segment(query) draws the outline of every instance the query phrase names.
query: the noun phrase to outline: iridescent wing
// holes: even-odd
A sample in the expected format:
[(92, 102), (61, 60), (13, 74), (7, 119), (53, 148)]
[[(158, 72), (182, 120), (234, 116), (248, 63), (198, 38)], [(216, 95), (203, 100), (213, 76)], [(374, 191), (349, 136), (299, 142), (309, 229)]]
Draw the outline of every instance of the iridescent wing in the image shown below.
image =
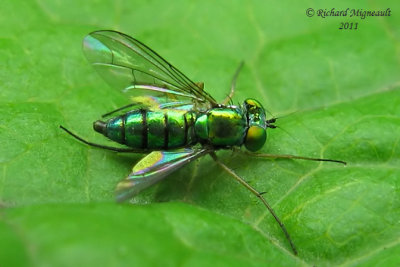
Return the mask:
[(142, 190), (156, 183), (168, 175), (182, 167), (187, 163), (208, 153), (209, 151), (205, 149), (181, 149), (183, 150), (169, 151), (153, 151), (142, 159), (134, 166), (131, 174), (126, 178), (118, 183), (116, 190), (116, 197), (117, 201), (123, 201), (137, 194)]
[(177, 99), (184, 99), (214, 106), (217, 104), (213, 97), (206, 92), (199, 86), (188, 78), (181, 72), (165, 60), (154, 51), (139, 41), (122, 33), (114, 31), (97, 31), (85, 36), (83, 43), (83, 49), (85, 56), (98, 72), (111, 86), (130, 94), (137, 95), (146, 95), (154, 93), (158, 96), (160, 95), (167, 96), (170, 100), (171, 96)]
[(138, 103), (142, 108), (165, 109), (176, 109), (187, 110), (191, 110), (193, 106), (193, 103), (191, 102), (175, 100), (165, 101), (166, 100), (161, 97), (151, 96), (145, 95), (147, 96), (137, 96), (132, 98), (133, 103)]
[(132, 97), (132, 103), (129, 104), (107, 113), (103, 114), (102, 117), (107, 117), (113, 114), (122, 114), (126, 113), (125, 109), (146, 109), (151, 110), (170, 109), (186, 111), (194, 110), (194, 104), (193, 102), (174, 100), (170, 100), (166, 101), (166, 99), (162, 97), (150, 96), (146, 95), (142, 96)]

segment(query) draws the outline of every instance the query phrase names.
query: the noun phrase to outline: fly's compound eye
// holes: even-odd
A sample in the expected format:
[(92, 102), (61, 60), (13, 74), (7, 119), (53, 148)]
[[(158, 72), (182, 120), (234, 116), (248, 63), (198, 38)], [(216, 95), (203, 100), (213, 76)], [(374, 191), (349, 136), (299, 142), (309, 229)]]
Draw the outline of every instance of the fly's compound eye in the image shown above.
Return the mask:
[(265, 128), (262, 127), (257, 125), (252, 125), (248, 130), (246, 135), (244, 144), (245, 144), (246, 149), (253, 152), (258, 150), (261, 149), (264, 144), (266, 140), (266, 132)]

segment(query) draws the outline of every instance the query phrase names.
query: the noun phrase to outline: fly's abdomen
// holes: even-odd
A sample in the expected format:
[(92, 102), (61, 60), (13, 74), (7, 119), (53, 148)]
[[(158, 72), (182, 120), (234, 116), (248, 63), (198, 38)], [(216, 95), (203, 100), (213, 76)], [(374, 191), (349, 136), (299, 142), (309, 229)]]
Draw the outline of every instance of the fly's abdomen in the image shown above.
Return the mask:
[(152, 149), (162, 149), (164, 150), (183, 147), (197, 142), (194, 130), (194, 125), (196, 117), (194, 113), (186, 111), (168, 109), (155, 111), (141, 109), (132, 111), (121, 116), (111, 119), (102, 126), (102, 122), (97, 121), (94, 125), (95, 130), (103, 134), (112, 140), (133, 148)]

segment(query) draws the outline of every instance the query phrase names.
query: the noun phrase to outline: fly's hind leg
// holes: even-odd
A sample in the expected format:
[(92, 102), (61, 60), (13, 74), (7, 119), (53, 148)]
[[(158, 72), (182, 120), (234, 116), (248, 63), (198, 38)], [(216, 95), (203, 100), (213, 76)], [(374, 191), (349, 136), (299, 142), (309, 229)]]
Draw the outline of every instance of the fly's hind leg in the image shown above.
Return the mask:
[(233, 97), (235, 91), (236, 85), (236, 81), (239, 74), (244, 64), (244, 61), (242, 61), (239, 65), (235, 72), (231, 82), (231, 89), (229, 94), (222, 102), (223, 105), (225, 105), (231, 101)]
[(73, 133), (64, 127), (60, 125), (59, 127), (67, 133), (76, 139), (85, 144), (90, 146), (99, 148), (113, 151), (117, 152), (121, 152), (140, 153), (144, 153), (147, 151), (130, 148), (123, 148), (107, 146), (90, 142)]
[(114, 110), (104, 114), (101, 116), (102, 118), (107, 117), (117, 112), (133, 106), (138, 105), (138, 103), (130, 103), (130, 104), (123, 106)]
[(220, 161), (219, 160), (214, 152), (211, 152), (210, 155), (218, 165), (245, 187), (253, 194), (258, 198), (259, 198), (264, 205), (272, 215), (276, 221), (278, 223), (290, 245), (294, 254), (297, 255), (297, 250), (285, 226), (279, 218), (263, 196), (262, 196), (264, 192), (259, 192), (250, 185), (239, 176), (230, 168), (224, 164)]

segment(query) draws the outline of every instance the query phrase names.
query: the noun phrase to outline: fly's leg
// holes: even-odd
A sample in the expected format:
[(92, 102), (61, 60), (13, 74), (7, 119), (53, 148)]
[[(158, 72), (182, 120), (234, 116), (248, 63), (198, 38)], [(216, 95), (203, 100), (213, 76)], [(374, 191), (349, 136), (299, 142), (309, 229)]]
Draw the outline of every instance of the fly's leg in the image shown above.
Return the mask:
[(140, 153), (144, 153), (147, 151), (128, 148), (122, 148), (107, 146), (90, 142), (84, 139), (73, 133), (64, 127), (60, 125), (59, 127), (73, 137), (81, 142), (90, 146), (113, 151), (118, 152), (129, 152)]
[(259, 192), (250, 185), (239, 176), (231, 169), (220, 161), (219, 160), (214, 152), (211, 152), (210, 155), (218, 165), (228, 173), (234, 178), (241, 184), (245, 187), (258, 198), (259, 198), (264, 205), (272, 215), (284, 233), (291, 247), (294, 254), (297, 255), (297, 250), (285, 226), (281, 221), (272, 208), (265, 199), (262, 195), (265, 192)]
[(195, 83), (197, 87), (198, 86), (201, 90), (202, 92), (204, 89), (204, 82), (197, 82)]
[(261, 158), (282, 159), (297, 159), (315, 161), (319, 161), (330, 162), (339, 163), (345, 165), (347, 165), (347, 162), (339, 160), (330, 159), (316, 158), (307, 157), (291, 155), (281, 154), (283, 155), (275, 154), (253, 153), (247, 151), (243, 151), (238, 149), (235, 149), (235, 151), (242, 153), (248, 156)]
[(225, 105), (230, 101), (231, 101), (235, 91), (236, 85), (236, 81), (239, 74), (244, 64), (243, 60), (239, 65), (237, 69), (236, 70), (231, 82), (231, 89), (229, 94), (222, 102), (223, 105)]
[(110, 112), (106, 113), (102, 115), (102, 118), (109, 116), (112, 114), (113, 114), (124, 109), (137, 105), (139, 103), (131, 103), (129, 104), (124, 106), (116, 109)]

